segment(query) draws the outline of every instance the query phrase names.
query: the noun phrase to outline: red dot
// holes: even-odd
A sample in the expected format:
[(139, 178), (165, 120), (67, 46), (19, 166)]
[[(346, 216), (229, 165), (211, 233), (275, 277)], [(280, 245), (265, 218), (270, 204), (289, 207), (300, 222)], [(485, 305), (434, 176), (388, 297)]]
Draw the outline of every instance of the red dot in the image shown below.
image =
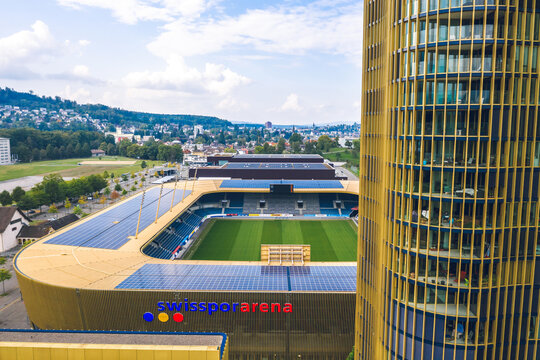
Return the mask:
[(183, 314), (179, 313), (175, 313), (173, 316), (173, 320), (176, 322), (182, 322), (184, 318)]

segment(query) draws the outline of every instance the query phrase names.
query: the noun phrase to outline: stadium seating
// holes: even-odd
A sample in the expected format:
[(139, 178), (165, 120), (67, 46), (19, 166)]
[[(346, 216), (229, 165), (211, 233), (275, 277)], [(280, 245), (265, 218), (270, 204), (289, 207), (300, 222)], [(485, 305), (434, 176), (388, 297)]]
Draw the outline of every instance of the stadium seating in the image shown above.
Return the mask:
[[(298, 216), (311, 216), (321, 214), (329, 216), (349, 216), (353, 208), (359, 205), (356, 195), (330, 193), (314, 194), (306, 193), (284, 194), (256, 193), (238, 193), (229, 192), (203, 195), (190, 209), (186, 211), (151, 243), (142, 250), (146, 255), (162, 259), (170, 259), (178, 246), (184, 244), (187, 237), (201, 222), (205, 216), (217, 214), (290, 214)], [(334, 207), (334, 202), (339, 199), (342, 203), (341, 210)], [(229, 207), (221, 208), (221, 200), (229, 200)], [(261, 200), (266, 200), (266, 207), (261, 211), (259, 205)], [(303, 206), (300, 210), (297, 204), (299, 200), (303, 202)]]
[(222, 185), (221, 183), (220, 188), (269, 188), (271, 184), (293, 184), (295, 188), (316, 188), (320, 189), (324, 188), (328, 189), (337, 188), (341, 189), (343, 186), (340, 181), (336, 180), (223, 180)]

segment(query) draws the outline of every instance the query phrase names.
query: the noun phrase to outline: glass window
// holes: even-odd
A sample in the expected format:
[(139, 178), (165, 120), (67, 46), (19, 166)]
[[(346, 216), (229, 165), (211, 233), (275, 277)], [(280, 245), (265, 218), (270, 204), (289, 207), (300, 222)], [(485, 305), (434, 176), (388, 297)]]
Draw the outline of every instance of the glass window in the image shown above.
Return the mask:
[(492, 49), (491, 47), (487, 47), (485, 51), (484, 58), (484, 71), (491, 71), (492, 69)]
[(483, 20), (479, 19), (481, 20), (475, 20), (474, 25), (474, 37), (475, 39), (479, 39), (483, 38)]
[[(540, 38), (540, 13), (536, 13), (535, 15), (534, 28), (534, 40), (539, 40)], [(540, 10), (537, 6), (537, 11)]]
[(419, 44), (424, 44), (426, 40), (426, 21), (420, 21), (419, 24)]
[(457, 83), (454, 81), (449, 81), (447, 85), (447, 103), (450, 104), (454, 104), (456, 103)]
[(525, 16), (526, 16), (525, 25), (525, 40), (530, 40), (530, 33), (531, 17), (531, 13), (527, 12)]
[(435, 51), (433, 50), (429, 50), (427, 56), (427, 74), (433, 74), (435, 71)]
[(459, 64), (460, 72), (469, 72), (470, 70), (469, 71), (470, 52), (466, 50), (462, 50), (461, 54), (460, 55), (460, 62)]
[(427, 9), (427, 0), (420, 0), (420, 13), (422, 13), (426, 11)]
[(461, 30), (461, 38), (464, 39), (470, 39), (472, 35), (472, 27), (471, 20), (469, 19), (462, 19)]
[(538, 55), (538, 46), (536, 46), (532, 48), (532, 52), (531, 67), (531, 72), (535, 73), (537, 71)]
[(521, 51), (521, 47), (520, 45), (516, 45), (515, 50), (515, 64), (514, 71), (519, 72), (519, 67)]
[(418, 54), (418, 69), (417, 71), (418, 75), (423, 75), (424, 73), (425, 57), (425, 53), (424, 51), (420, 51)]
[(449, 51), (448, 62), (448, 72), (458, 72), (458, 67), (459, 51), (457, 50), (451, 50)]
[(430, 80), (426, 81), (426, 104), (430, 105), (433, 104), (434, 90), (434, 82)]
[(432, 10), (436, 10), (438, 5), (438, 0), (430, 0), (429, 5), (429, 9)]
[(423, 103), (423, 82), (421, 81), (419, 81), (417, 85), (417, 103), (418, 105), (422, 105)]
[(523, 72), (528, 72), (529, 64), (529, 46), (525, 46), (524, 48), (523, 63), (523, 67), (522, 65)]
[(460, 27), (460, 23), (459, 19), (452, 19), (450, 23), (450, 27), (449, 38), (451, 40), (457, 40), (459, 39)]
[(415, 75), (416, 67), (415, 57), (415, 53), (414, 52), (410, 52), (410, 75), (413, 76)]
[(458, 95), (458, 104), (467, 104), (468, 102), (468, 81), (461, 81), (459, 82)]
[(433, 42), (437, 41), (436, 37), (437, 27), (437, 22), (433, 20), (429, 22), (429, 29), (428, 38), (428, 42)]
[(443, 20), (440, 20), (439, 29), (439, 41), (447, 41), (448, 39), (448, 26), (447, 21)]
[(443, 51), (439, 51), (438, 56), (437, 69), (437, 73), (445, 73), (446, 71), (446, 50), (441, 50)]
[(486, 24), (486, 38), (490, 39), (494, 37), (494, 27), (493, 20), (490, 19)]
[(444, 81), (438, 81), (437, 84), (436, 103), (439, 104), (444, 104), (445, 96), (445, 85)]

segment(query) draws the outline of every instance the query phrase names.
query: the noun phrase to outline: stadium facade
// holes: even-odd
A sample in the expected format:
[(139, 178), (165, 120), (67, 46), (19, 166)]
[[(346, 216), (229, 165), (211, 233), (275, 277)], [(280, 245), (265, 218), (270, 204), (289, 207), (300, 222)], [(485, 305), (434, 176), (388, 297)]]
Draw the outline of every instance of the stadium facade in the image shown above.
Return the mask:
[(539, 224), (540, 131), (538, 117), (540, 98), (539, 79), (540, 1), (466, 1), (364, 1), (363, 99), (360, 166), (359, 253), (355, 352), (358, 359), (538, 359), (540, 263)]
[[(165, 184), (162, 188), (157, 186), (85, 218), (26, 247), (14, 258), (14, 265), (29, 318), (35, 328), (63, 330), (91, 330), (213, 332), (226, 333), (229, 339), (229, 359), (263, 358), (282, 359), (298, 358), (321, 359), (345, 358), (353, 346), (356, 275), (356, 262), (308, 263), (303, 266), (277, 266), (255, 261), (236, 262), (220, 261), (181, 260), (182, 251), (192, 243), (192, 236), (206, 219), (218, 217), (269, 218), (294, 217), (325, 219), (348, 217), (357, 205), (358, 182), (297, 180), (199, 180)], [(285, 188), (293, 191), (286, 194), (271, 192), (274, 188), (281, 191)]]

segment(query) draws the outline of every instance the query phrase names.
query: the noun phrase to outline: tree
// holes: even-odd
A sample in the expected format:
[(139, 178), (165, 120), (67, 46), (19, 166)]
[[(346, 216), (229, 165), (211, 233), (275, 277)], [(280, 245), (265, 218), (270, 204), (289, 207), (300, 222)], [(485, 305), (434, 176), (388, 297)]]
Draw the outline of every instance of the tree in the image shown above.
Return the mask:
[(69, 201), (70, 200), (66, 198), (64, 205), (65, 208), (69, 210), (72, 206), (72, 203)]
[(140, 165), (142, 169), (144, 169), (148, 166), (147, 165), (146, 161), (143, 160), (141, 163), (141, 165)]
[(278, 142), (276, 150), (276, 153), (281, 154), (285, 149), (285, 139), (281, 137)]
[(114, 200), (118, 199), (120, 196), (120, 195), (116, 190), (112, 192), (110, 196), (111, 199)]
[(0, 257), (0, 266), (4, 265), (7, 261), (5, 257)]
[(7, 190), (5, 190), (0, 193), (0, 202), (3, 206), (7, 206), (12, 204), (13, 200), (11, 195), (10, 194)]
[(125, 189), (122, 190), (122, 195), (126, 195), (127, 194), (127, 190)]
[(80, 215), (82, 214), (82, 210), (79, 205), (78, 205), (74, 207), (73, 212), (76, 215)]
[(345, 145), (346, 147), (350, 149), (352, 146), (353, 145), (351, 141), (350, 140), (346, 140)]
[(100, 205), (101, 204), (105, 204), (106, 202), (106, 198), (105, 196), (101, 196), (99, 200)]
[(79, 205), (83, 205), (87, 203), (87, 202), (84, 196), (82, 194), (79, 198), (78, 203)]
[(19, 186), (18, 186), (13, 189), (11, 196), (13, 200), (13, 201), (18, 202), (21, 198), (26, 192)]
[(117, 191), (121, 191), (122, 189), (121, 185), (120, 184), (116, 184), (114, 188), (116, 192)]
[(110, 178), (109, 177), (109, 173), (105, 170), (102, 176), (104, 179)]
[(111, 192), (110, 188), (108, 187), (106, 187), (104, 191), (104, 194), (107, 196), (109, 196)]
[(3, 289), (3, 293), (1, 294), (5, 294), (5, 281), (11, 279), (12, 276), (9, 270), (5, 269), (0, 269), (0, 280), (2, 283)]
[(49, 174), (44, 177), (42, 182), (36, 187), (39, 189), (44, 191), (48, 198), (47, 204), (53, 203), (61, 201), (65, 198), (66, 194), (66, 188), (65, 183), (61, 176), (57, 174)]
[(29, 210), (37, 207), (38, 206), (36, 201), (34, 197), (28, 194), (26, 194), (21, 197), (17, 203), (18, 206), (23, 210)]
[(51, 213), (58, 213), (58, 211), (57, 207), (53, 204), (49, 207), (48, 212)]
[(134, 184), (130, 189), (130, 191), (134, 192), (135, 190), (136, 192), (136, 187)]

